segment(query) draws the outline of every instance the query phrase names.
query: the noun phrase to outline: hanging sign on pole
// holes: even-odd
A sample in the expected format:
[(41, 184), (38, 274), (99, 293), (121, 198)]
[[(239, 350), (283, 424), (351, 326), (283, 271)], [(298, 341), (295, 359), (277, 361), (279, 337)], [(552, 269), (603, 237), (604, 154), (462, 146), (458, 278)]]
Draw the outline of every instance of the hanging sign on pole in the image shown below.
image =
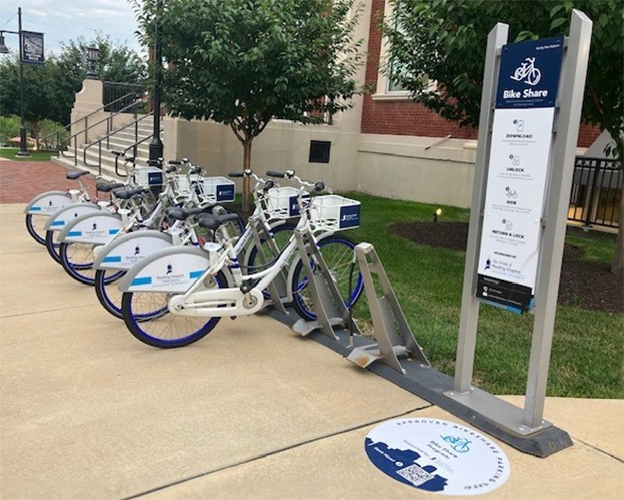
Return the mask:
[(480, 299), (515, 312), (525, 312), (533, 306), (542, 228), (541, 220), (543, 212), (553, 138), (553, 127), (563, 52), (564, 37), (561, 36), (505, 45), (502, 49), (491, 140), (491, 144), (478, 269), (476, 295)]
[(22, 51), (22, 64), (40, 65), (44, 63), (44, 35), (43, 33), (27, 31), (21, 31)]

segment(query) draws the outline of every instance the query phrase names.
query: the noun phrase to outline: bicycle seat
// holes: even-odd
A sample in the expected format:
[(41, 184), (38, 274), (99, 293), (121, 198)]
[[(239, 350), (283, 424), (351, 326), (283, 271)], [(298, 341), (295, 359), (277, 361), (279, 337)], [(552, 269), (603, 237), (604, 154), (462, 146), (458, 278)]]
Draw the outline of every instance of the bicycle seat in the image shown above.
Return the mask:
[(86, 175), (90, 173), (89, 171), (71, 171), (73, 172), (69, 172), (66, 174), (66, 178), (70, 180), (75, 180), (84, 175)]
[(100, 182), (96, 183), (96, 190), (106, 193), (108, 193), (115, 189), (122, 188), (125, 186), (124, 184), (115, 182)]
[(169, 208), (167, 211), (167, 215), (174, 219), (179, 220), (185, 220), (190, 217), (203, 213), (210, 214), (212, 209), (214, 205), (209, 205), (209, 206), (193, 208), (184, 209), (176, 207)]
[(137, 188), (126, 190), (116, 190), (115, 192), (115, 196), (121, 199), (127, 200), (135, 196), (143, 193), (147, 191), (147, 188), (141, 187), (137, 187)]
[(231, 221), (237, 220), (240, 218), (238, 214), (234, 213), (229, 213), (227, 214), (219, 215), (211, 214), (207, 214), (203, 216), (199, 219), (198, 225), (203, 228), (209, 229), (215, 231), (219, 227), (224, 224)]
[(110, 150), (111, 154), (112, 154), (119, 157), (120, 156), (124, 156), (125, 154), (126, 153), (122, 151)]

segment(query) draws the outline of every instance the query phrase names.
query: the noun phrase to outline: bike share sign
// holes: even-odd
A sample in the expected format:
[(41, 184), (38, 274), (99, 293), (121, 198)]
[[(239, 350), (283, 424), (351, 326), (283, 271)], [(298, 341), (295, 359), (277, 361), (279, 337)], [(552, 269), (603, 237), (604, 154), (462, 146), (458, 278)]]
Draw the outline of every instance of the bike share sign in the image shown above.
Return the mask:
[(368, 457), (377, 468), (392, 478), (406, 485), (425, 491), (450, 495), (470, 496), (490, 492), (502, 486), (510, 475), (510, 464), (503, 450), (495, 443), (478, 432), (453, 422), (430, 418), (389, 419), (372, 429), (365, 439), (365, 450)]
[(542, 218), (552, 143), (555, 108), (561, 70), (564, 37), (560, 36), (551, 38), (505, 45), (502, 50), (492, 135), (480, 251), (476, 294), (478, 298), (515, 312), (524, 312), (532, 307), (536, 281)]

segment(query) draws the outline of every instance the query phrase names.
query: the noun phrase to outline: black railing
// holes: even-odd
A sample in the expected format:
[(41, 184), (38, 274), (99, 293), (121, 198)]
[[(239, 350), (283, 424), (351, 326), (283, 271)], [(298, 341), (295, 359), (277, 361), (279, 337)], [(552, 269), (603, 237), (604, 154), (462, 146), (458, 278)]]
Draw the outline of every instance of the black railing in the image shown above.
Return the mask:
[(137, 149), (136, 148), (143, 140), (138, 140), (139, 131), (138, 126), (139, 122), (153, 115), (153, 112), (137, 118), (131, 122), (115, 129), (112, 128), (112, 119), (113, 115), (108, 119), (107, 124), (107, 132), (105, 135), (86, 145), (83, 150), (83, 163), (88, 167), (95, 167), (94, 165), (90, 165), (87, 161), (87, 153), (88, 149), (97, 145), (98, 149), (98, 163), (97, 167), (100, 176), (101, 174), (102, 141), (106, 141), (106, 147), (110, 148), (110, 137), (115, 134), (130, 127), (133, 127), (135, 138), (135, 144), (126, 149), (134, 148), (134, 155), (136, 156)]
[(624, 173), (619, 162), (607, 159), (582, 157), (576, 157), (575, 166), (568, 216), (568, 220), (581, 222), (586, 226), (596, 225), (610, 227), (619, 227), (621, 215), (620, 210), (622, 191), (622, 182)]
[(130, 113), (141, 112), (139, 109), (135, 111), (132, 107), (128, 108), (128, 105), (133, 103), (136, 100), (131, 96), (134, 95), (142, 96), (145, 92), (144, 86), (134, 84), (111, 82), (103, 82), (103, 97), (104, 111), (116, 113), (124, 109), (122, 112)]
[[(77, 165), (77, 155), (78, 137), (81, 133), (85, 135), (85, 143), (87, 140), (87, 130), (104, 121), (102, 120), (96, 124), (89, 125), (89, 119), (96, 114), (105, 111), (105, 105), (98, 108), (87, 115), (76, 120), (45, 136), (40, 139), (42, 141), (50, 141), (50, 137), (55, 137), (57, 157), (63, 156), (74, 159), (74, 164)], [(147, 99), (133, 91), (124, 95), (116, 100), (108, 104), (116, 105), (117, 103), (125, 102), (130, 103), (120, 109), (122, 110), (131, 109), (133, 113), (137, 113), (140, 106), (147, 102)], [(78, 132), (71, 135), (71, 127), (81, 122), (84, 124), (84, 128)], [(72, 138), (74, 141), (74, 155), (69, 155), (64, 152), (67, 146), (71, 144)], [(113, 112), (107, 119), (107, 133), (112, 125)]]

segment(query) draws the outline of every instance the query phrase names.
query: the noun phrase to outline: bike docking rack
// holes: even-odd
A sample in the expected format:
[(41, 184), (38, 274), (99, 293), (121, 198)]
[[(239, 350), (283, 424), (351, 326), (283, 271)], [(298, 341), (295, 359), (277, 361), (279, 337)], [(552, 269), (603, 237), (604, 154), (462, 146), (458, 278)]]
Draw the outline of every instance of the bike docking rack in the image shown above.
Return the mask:
[(295, 229), (294, 233), (303, 264), (304, 270), (308, 280), (307, 285), (310, 291), (313, 307), (318, 320), (310, 321), (300, 319), (290, 328), (304, 337), (314, 331), (319, 330), (330, 339), (338, 341), (339, 339), (334, 330), (336, 326), (343, 328), (348, 325), (355, 331), (361, 334), (360, 330), (350, 317), (349, 311), (343, 301), (318, 247), (315, 243), (310, 229)]
[[(368, 243), (361, 243), (355, 247), (355, 253), (364, 282), (364, 286), (372, 319), (375, 338), (378, 343), (354, 348), (347, 357), (348, 360), (365, 369), (374, 362), (382, 363), (405, 375), (406, 371), (401, 364), (398, 357), (405, 357), (418, 361), (423, 368), (431, 366), (423, 351), (416, 341), (414, 335), (410, 329), (381, 262), (373, 246)], [(377, 276), (383, 292), (382, 297), (378, 296), (373, 277), (373, 273)]]
[[(276, 244), (271, 235), (262, 224), (256, 224), (257, 217), (252, 216), (249, 221), (253, 239), (257, 250), (257, 256), (260, 260), (260, 264), (264, 266), (268, 265), (279, 257), (280, 252)], [(271, 282), (267, 288), (271, 301), (271, 305), (283, 314), (288, 314), (283, 304), (281, 297), (287, 296), (287, 279), (284, 274), (284, 269)], [(265, 255), (266, 248), (263, 248), (263, 241), (267, 247), (268, 245), (269, 257)]]

